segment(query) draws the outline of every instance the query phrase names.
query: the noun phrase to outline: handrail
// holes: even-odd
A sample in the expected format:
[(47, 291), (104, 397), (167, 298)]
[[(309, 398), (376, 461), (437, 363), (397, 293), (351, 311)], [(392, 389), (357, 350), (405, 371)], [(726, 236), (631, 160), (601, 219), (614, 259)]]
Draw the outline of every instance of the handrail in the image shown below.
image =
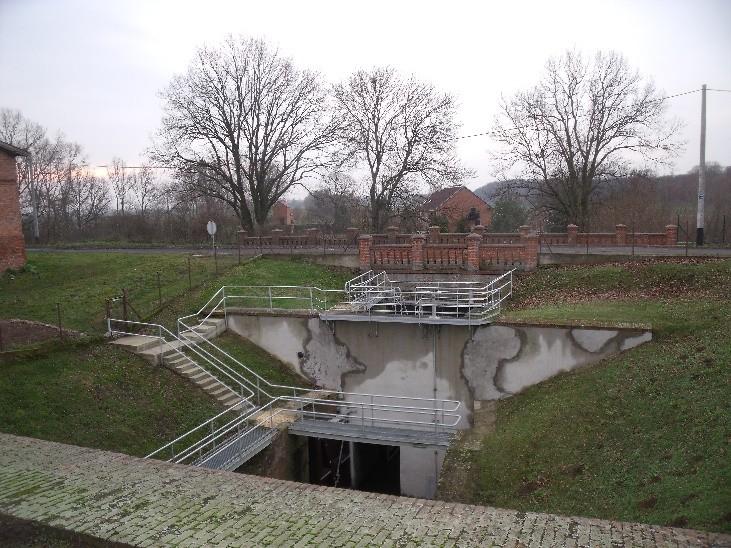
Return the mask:
[[(253, 409), (246, 413), (239, 414), (179, 451), (175, 451), (175, 445), (195, 433), (206, 429), (218, 419), (229, 413), (237, 413), (235, 406), (218, 414), (145, 456), (145, 458), (152, 458), (170, 449), (171, 455), (169, 462), (181, 462), (198, 453), (200, 458), (205, 447), (212, 445), (212, 449), (205, 455), (205, 459), (209, 459), (226, 447), (228, 442), (216, 448), (216, 442), (241, 425), (258, 416), (262, 420), (246, 431), (247, 434), (258, 428), (264, 428), (267, 421), (272, 428), (274, 416), (285, 413), (315, 418), (322, 417), (360, 420), (362, 425), (387, 424), (405, 424), (437, 430), (454, 428), (462, 417), (458, 414), (452, 413), (436, 408), (418, 408), (407, 406), (391, 406), (383, 405), (367, 406), (359, 402), (340, 401), (282, 396), (276, 398), (264, 406)], [(410, 415), (426, 415), (434, 420), (414, 420), (376, 416), (373, 410), (381, 410), (391, 414), (396, 411)], [(294, 402), (303, 404), (301, 408), (281, 407), (274, 407), (277, 402)], [(315, 411), (314, 405), (335, 407), (334, 412)], [(349, 408), (356, 411), (361, 411), (360, 415), (353, 415), (348, 412)], [(307, 405), (312, 405), (312, 410), (304, 409)], [(370, 415), (365, 413), (366, 408), (370, 410)], [(452, 419), (447, 423), (446, 418)], [(441, 416), (441, 422), (437, 419)], [(216, 451), (210, 455), (210, 451)]]
[[(176, 341), (183, 343), (189, 349), (192, 345), (187, 345), (166, 328), (159, 324), (153, 324), (145, 322), (139, 322), (128, 320), (110, 319), (108, 321), (108, 330), (111, 335), (116, 334), (142, 336), (159, 339), (161, 342), (161, 347), (166, 344)], [(233, 375), (217, 366), (208, 360), (193, 348), (190, 349), (205, 360), (209, 362), (212, 366), (234, 382), (239, 385), (240, 390), (239, 394), (242, 399), (248, 401), (248, 399), (254, 396), (254, 392), (244, 383), (235, 378)], [(112, 329), (112, 323), (122, 323), (128, 325), (134, 325), (155, 328), (160, 332), (158, 336), (130, 331), (124, 331), (117, 329)], [(168, 349), (188, 359), (195, 367), (212, 376), (212, 373), (193, 360), (178, 348), (169, 345)], [(221, 380), (214, 376), (219, 383), (232, 392), (236, 394), (236, 391)], [(162, 335), (163, 331), (173, 337), (173, 341), (169, 341)], [(244, 391), (248, 392), (248, 396), (244, 397)], [(162, 362), (163, 357), (161, 352), (160, 358)], [(234, 375), (237, 372), (233, 371)]]

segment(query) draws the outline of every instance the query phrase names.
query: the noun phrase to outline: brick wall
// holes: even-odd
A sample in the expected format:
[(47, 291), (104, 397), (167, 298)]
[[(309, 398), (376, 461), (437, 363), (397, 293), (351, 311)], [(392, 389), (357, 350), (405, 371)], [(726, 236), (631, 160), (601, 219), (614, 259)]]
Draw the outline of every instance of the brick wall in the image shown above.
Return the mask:
[(0, 150), (0, 273), (9, 268), (18, 269), (26, 263), (25, 244), (22, 232), (16, 162), (14, 157)]

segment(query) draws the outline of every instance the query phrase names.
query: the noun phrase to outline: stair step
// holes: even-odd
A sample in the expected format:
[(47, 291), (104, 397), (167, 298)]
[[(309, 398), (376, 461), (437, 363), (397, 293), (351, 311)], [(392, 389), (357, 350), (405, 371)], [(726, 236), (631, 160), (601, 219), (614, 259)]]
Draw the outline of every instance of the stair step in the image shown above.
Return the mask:
[(216, 386), (209, 387), (205, 387), (204, 390), (215, 397), (223, 394), (232, 393), (229, 389), (217, 383)]
[(207, 388), (221, 384), (216, 379), (210, 376), (205, 376), (198, 379), (191, 378), (196, 384), (202, 388)]

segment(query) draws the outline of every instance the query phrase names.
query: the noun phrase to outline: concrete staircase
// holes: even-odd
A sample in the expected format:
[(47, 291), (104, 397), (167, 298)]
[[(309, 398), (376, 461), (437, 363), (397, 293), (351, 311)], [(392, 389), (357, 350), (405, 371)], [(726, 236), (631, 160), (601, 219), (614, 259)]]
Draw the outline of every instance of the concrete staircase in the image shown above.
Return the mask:
[(180, 333), (180, 340), (162, 343), (159, 339), (140, 335), (125, 336), (110, 342), (142, 357), (154, 365), (162, 364), (189, 380), (227, 407), (232, 407), (241, 400), (240, 395), (230, 388), (213, 374), (202, 367), (184, 352), (189, 343), (185, 339), (196, 341), (213, 338), (225, 331), (226, 327), (224, 318), (210, 318), (191, 330)]

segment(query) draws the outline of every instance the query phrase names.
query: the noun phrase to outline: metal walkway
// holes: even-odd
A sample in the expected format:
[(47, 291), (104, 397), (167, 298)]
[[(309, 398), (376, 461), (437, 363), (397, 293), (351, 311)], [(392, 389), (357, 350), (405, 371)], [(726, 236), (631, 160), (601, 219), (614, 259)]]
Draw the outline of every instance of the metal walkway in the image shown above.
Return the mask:
[(288, 433), (303, 436), (375, 444), (400, 446), (425, 447), (448, 447), (452, 440), (453, 433), (445, 431), (435, 431), (419, 430), (411, 428), (387, 427), (355, 424), (346, 422), (301, 419), (291, 424)]

